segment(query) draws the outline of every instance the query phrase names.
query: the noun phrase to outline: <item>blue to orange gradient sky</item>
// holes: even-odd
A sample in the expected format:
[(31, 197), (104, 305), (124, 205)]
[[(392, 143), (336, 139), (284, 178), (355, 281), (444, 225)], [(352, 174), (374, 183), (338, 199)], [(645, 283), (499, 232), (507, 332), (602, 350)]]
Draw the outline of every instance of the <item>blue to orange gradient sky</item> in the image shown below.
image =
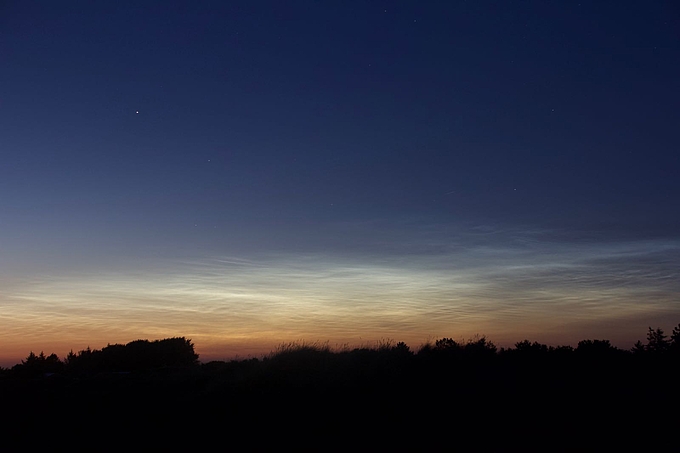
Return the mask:
[(282, 342), (302, 340), (357, 345), (389, 338), (416, 346), (431, 338), (485, 336), (505, 347), (526, 338), (552, 344), (573, 344), (584, 338), (606, 338), (627, 349), (653, 325), (669, 330), (680, 321), (680, 168), (679, 147), (680, 14), (674, 2), (311, 2), (6, 2), (0, 11), (0, 366), (15, 364), (31, 350), (58, 353), (136, 340), (183, 336), (192, 339), (203, 360), (266, 353)]

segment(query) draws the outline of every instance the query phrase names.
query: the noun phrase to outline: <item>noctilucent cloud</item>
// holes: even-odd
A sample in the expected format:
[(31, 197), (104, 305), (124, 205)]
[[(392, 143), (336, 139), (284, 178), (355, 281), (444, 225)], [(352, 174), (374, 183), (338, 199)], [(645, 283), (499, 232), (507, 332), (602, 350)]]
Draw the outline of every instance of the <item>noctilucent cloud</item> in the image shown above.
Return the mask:
[(0, 363), (11, 366), (33, 351), (64, 353), (114, 343), (179, 336), (191, 338), (203, 360), (262, 354), (290, 341), (327, 341), (332, 345), (369, 345), (386, 338), (416, 346), (437, 337), (470, 338), (478, 333), (505, 347), (524, 339), (552, 344), (573, 344), (585, 338), (606, 338), (625, 349), (644, 336), (648, 326), (670, 329), (680, 322), (680, 145), (679, 133), (680, 13), (672, 2), (322, 2), (304, 1), (76, 2), (9, 2), (0, 7)]

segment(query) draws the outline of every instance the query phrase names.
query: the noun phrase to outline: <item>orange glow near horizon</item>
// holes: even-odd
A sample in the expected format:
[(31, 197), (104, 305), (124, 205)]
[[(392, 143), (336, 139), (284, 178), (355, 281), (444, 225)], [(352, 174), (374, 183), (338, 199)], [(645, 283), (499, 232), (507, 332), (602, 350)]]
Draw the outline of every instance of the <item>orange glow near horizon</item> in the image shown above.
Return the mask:
[(318, 256), (286, 256), (255, 260), (217, 258), (176, 263), (164, 269), (61, 274), (3, 281), (6, 291), (0, 295), (0, 364), (5, 367), (18, 362), (32, 351), (64, 355), (68, 352), (143, 339), (157, 339), (180, 336), (191, 339), (203, 361), (263, 355), (288, 342), (328, 343), (332, 348), (370, 346), (381, 340), (404, 341), (414, 350), (429, 340), (445, 337), (465, 340), (481, 334), (499, 346), (508, 347), (523, 339), (551, 344), (573, 344), (585, 338), (607, 338), (623, 349), (644, 338), (648, 324), (669, 329), (680, 319), (674, 283), (658, 271), (650, 270), (648, 275), (621, 284), (622, 275), (600, 272), (590, 261), (582, 263), (577, 254), (563, 253), (533, 264), (537, 257), (530, 257), (523, 266), (498, 259), (493, 266), (450, 265), (451, 256), (399, 262), (341, 261)]

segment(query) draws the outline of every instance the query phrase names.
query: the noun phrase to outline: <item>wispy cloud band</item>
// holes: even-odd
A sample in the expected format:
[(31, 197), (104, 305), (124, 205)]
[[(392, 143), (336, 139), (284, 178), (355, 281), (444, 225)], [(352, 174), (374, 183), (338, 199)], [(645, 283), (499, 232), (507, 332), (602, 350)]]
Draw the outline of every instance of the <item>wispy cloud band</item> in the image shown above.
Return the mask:
[(574, 335), (614, 335), (614, 340), (627, 341), (643, 337), (645, 324), (677, 324), (680, 320), (680, 244), (672, 241), (593, 242), (569, 243), (545, 240), (526, 233), (522, 236), (496, 235), (487, 241), (439, 242), (438, 253), (347, 254), (343, 255), (283, 253), (245, 257), (201, 257), (120, 271), (67, 272), (62, 275), (36, 275), (19, 279), (6, 278), (0, 296), (0, 339), (8, 352), (16, 353), (17, 348), (78, 348), (134, 339), (180, 335), (192, 338), (204, 356), (230, 355), (249, 344), (252, 351), (270, 349), (279, 342), (302, 339), (355, 344), (384, 337), (407, 341), (415, 346), (430, 337), (486, 334), (498, 342), (512, 342), (527, 336), (553, 343), (574, 341)]

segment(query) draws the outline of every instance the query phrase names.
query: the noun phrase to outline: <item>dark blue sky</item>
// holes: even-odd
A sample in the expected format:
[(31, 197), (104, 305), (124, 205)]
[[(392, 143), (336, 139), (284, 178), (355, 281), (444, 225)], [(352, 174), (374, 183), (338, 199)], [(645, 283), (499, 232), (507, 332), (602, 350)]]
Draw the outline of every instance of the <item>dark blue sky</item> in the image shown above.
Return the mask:
[(474, 248), (488, 240), (478, 232), (494, 231), (493, 244), (542, 243), (541, 256), (554, 254), (553, 244), (627, 244), (653, 241), (675, 250), (665, 264), (679, 264), (676, 246), (680, 224), (679, 142), (680, 12), (675, 2), (475, 1), (407, 2), (244, 1), (240, 2), (3, 2), (0, 9), (0, 270), (16, 279), (107, 269), (112, 262), (146, 271), (158, 268), (144, 260), (238, 256), (245, 259), (279, 252), (291, 257), (322, 253), (328, 263), (350, 255), (354, 262), (446, 254), (452, 242)]

